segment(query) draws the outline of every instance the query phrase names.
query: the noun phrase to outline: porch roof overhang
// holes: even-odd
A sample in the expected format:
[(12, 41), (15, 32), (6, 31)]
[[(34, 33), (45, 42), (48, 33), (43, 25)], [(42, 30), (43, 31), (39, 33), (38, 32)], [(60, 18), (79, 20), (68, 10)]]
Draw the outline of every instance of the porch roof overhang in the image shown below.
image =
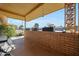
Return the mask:
[(64, 8), (64, 4), (62, 3), (0, 3), (0, 14), (4, 15), (8, 17), (15, 18), (20, 20), (24, 20), (29, 21), (35, 19), (44, 15), (46, 15), (52, 12), (55, 12), (56, 11)]

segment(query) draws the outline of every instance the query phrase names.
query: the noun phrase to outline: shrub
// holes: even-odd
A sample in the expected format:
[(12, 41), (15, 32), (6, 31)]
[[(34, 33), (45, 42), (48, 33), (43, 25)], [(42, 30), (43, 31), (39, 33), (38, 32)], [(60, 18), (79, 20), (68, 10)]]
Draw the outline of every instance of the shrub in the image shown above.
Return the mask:
[(16, 32), (15, 27), (9, 25), (5, 26), (4, 25), (0, 25), (0, 33), (2, 33), (8, 37), (9, 38), (16, 35)]
[(2, 32), (5, 28), (3, 25), (0, 25), (0, 32)]

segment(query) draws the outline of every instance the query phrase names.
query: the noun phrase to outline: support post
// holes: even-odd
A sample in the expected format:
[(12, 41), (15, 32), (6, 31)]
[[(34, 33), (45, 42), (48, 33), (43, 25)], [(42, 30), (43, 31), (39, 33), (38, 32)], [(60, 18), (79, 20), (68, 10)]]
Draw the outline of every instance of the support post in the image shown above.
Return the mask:
[(79, 32), (79, 2), (78, 4), (78, 34)]
[(26, 19), (25, 17), (24, 23), (25, 31), (26, 29)]
[(65, 24), (66, 32), (70, 32), (71, 34), (71, 32), (75, 33), (76, 31), (76, 4), (74, 3), (65, 3)]

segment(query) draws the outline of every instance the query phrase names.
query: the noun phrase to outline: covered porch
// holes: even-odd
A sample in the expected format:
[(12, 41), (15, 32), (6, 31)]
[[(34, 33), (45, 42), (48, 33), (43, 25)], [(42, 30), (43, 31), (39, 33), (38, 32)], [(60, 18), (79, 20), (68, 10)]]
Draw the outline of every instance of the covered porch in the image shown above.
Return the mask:
[[(23, 19), (21, 20), (25, 21), (25, 23), (24, 38), (17, 40), (14, 41), (15, 45), (16, 45), (16, 49), (13, 51), (12, 52), (13, 55), (18, 56), (47, 56), (45, 55), (53, 56), (68, 55), (79, 55), (79, 35), (76, 31), (76, 23), (75, 25), (76, 21), (76, 12), (75, 14), (76, 7), (75, 9), (76, 4), (73, 3), (71, 4), (54, 3), (39, 3), (35, 4), (37, 3), (33, 4), (31, 3), (29, 4), (0, 4), (0, 14), (4, 16), (10, 17), (18, 19)], [(40, 31), (30, 31), (26, 30), (27, 24), (26, 26), (26, 22), (30, 21), (34, 19), (48, 14), (52, 12), (54, 12), (58, 10), (62, 9), (65, 8), (65, 23), (64, 27), (66, 28), (65, 31), (67, 32), (56, 32)], [(75, 17), (70, 17), (73, 16)], [(74, 20), (71, 20), (72, 19)]]

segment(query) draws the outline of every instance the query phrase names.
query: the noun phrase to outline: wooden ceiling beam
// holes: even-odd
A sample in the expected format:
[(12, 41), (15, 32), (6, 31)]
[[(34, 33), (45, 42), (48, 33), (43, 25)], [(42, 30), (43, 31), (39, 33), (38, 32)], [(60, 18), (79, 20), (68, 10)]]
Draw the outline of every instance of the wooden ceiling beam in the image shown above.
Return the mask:
[(0, 12), (1, 11), (12, 14), (17, 15), (23, 17), (25, 16), (17, 13), (16, 13), (6, 10), (0, 8)]
[(45, 3), (40, 3), (37, 5), (26, 14), (25, 17), (32, 12), (44, 4)]

